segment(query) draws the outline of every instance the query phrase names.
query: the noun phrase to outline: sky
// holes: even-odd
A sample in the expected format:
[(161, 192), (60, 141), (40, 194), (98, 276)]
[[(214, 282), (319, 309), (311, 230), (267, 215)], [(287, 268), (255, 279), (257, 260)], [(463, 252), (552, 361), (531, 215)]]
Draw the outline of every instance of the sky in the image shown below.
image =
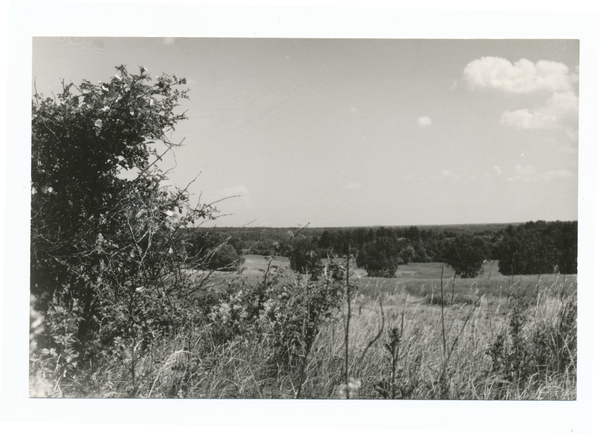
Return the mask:
[(210, 203), (230, 196), (216, 205), (223, 216), (208, 224), (213, 226), (318, 227), (419, 225), (522, 222), (532, 220), (578, 220), (579, 41), (575, 39), (360, 39), (252, 38), (34, 37), (32, 82), (44, 95), (60, 90), (60, 81), (108, 81), (116, 71), (113, 67), (123, 64), (133, 73), (142, 65), (155, 77), (164, 72), (186, 78), (190, 100), (181, 104), (189, 119), (178, 124), (172, 139), (185, 143), (162, 163), (172, 185), (183, 187), (198, 176), (190, 187), (194, 202)]

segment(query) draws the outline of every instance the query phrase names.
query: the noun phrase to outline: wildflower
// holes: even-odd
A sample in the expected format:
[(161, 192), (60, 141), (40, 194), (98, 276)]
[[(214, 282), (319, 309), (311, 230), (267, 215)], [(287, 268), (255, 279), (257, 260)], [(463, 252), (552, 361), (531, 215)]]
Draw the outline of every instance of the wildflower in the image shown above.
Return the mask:
[(229, 321), (231, 308), (230, 307), (227, 303), (223, 302), (219, 307), (219, 312), (224, 323)]

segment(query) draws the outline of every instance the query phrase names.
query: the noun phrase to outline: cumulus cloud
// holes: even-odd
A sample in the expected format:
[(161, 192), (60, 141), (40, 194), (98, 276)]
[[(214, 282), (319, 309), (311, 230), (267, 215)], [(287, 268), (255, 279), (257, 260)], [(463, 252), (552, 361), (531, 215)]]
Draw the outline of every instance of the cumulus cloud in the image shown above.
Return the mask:
[(417, 119), (419, 126), (423, 127), (427, 126), (432, 125), (432, 120), (431, 118), (427, 116), (424, 116)]
[(530, 129), (553, 128), (561, 126), (571, 127), (570, 135), (575, 136), (574, 129), (577, 125), (579, 112), (579, 102), (578, 97), (571, 91), (553, 94), (544, 106), (536, 108), (532, 110), (527, 109), (523, 109), (512, 111), (505, 111), (501, 117), (500, 122), (503, 125), (520, 129)]
[(352, 106), (353, 107), (350, 107), (349, 111), (354, 113), (359, 111), (356, 107)]
[(578, 78), (577, 73), (570, 73), (569, 68), (563, 63), (544, 60), (535, 63), (526, 59), (521, 59), (513, 64), (506, 59), (498, 57), (483, 57), (468, 63), (463, 72), (463, 78), (471, 90), (490, 88), (512, 93), (528, 93), (538, 91), (564, 92), (573, 90)]
[(498, 175), (502, 174), (503, 172), (501, 168), (499, 168), (501, 167), (496, 165), (492, 168), (495, 174)]
[(354, 182), (341, 186), (342, 189), (356, 189), (361, 188), (361, 184)]
[[(493, 89), (512, 94), (545, 93), (550, 95), (544, 106), (528, 107), (510, 111), (506, 109), (500, 118), (500, 124), (506, 127), (518, 129), (562, 129), (565, 134), (564, 143), (561, 148), (561, 152), (572, 153), (577, 150), (578, 138), (578, 124), (579, 110), (578, 85), (579, 69), (577, 65), (572, 72), (564, 63), (544, 60), (534, 63), (526, 58), (513, 63), (501, 57), (483, 57), (468, 63), (463, 72), (463, 81), (471, 90), (484, 89)], [(524, 175), (517, 175), (514, 179), (525, 179)]]

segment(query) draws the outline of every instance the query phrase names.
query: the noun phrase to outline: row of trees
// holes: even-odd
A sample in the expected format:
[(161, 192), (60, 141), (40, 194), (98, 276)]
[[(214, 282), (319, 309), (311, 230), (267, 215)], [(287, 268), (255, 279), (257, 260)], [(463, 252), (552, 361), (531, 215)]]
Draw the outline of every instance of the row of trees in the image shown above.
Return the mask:
[(233, 248), (227, 250), (232, 260), (237, 253), (272, 255), (276, 245), (286, 247), (278, 252), (290, 258), (292, 268), (300, 272), (308, 272), (318, 266), (322, 259), (329, 257), (344, 257), (351, 245), (359, 267), (363, 268), (372, 276), (393, 276), (399, 266), (412, 262), (444, 262), (451, 266), (459, 277), (473, 277), (481, 273), (483, 261), (498, 261), (501, 274), (537, 274), (557, 272), (574, 275), (577, 271), (577, 222), (549, 222), (540, 221), (517, 225), (506, 225), (494, 232), (488, 228), (474, 233), (465, 230), (459, 233), (443, 229), (439, 230), (431, 229), (421, 230), (417, 227), (397, 228), (305, 229), (290, 243), (290, 229), (268, 228), (217, 228), (197, 230), (188, 234), (186, 238), (195, 239), (209, 238), (213, 240), (212, 247), (225, 242)]
[[(385, 238), (404, 239), (418, 254), (411, 261), (428, 261), (433, 257), (441, 256), (438, 253), (443, 240), (463, 234), (473, 233), (478, 236), (491, 238), (494, 232), (490, 228), (504, 227), (508, 225), (486, 225), (481, 227), (475, 226), (432, 227), (420, 229), (415, 226), (408, 227), (350, 228), (318, 228), (306, 227), (300, 231), (303, 236), (310, 240), (311, 248), (323, 258), (330, 252), (342, 257), (345, 253), (348, 245), (358, 246), (379, 238)], [(254, 254), (268, 256), (275, 252), (274, 245), (287, 243), (290, 238), (290, 232), (294, 233), (298, 232), (299, 228), (262, 228), (258, 227), (230, 228), (225, 227), (215, 228), (203, 227), (201, 231), (212, 234), (228, 241), (238, 252), (245, 254)]]
[[(439, 240), (436, 247), (436, 255), (429, 256), (417, 228), (410, 228), (411, 237), (394, 237), (398, 233), (392, 229), (381, 228), (376, 231), (363, 229), (350, 230), (342, 255), (347, 254), (349, 246), (355, 246), (356, 265), (366, 270), (369, 276), (378, 277), (393, 277), (399, 265), (415, 262), (442, 262), (452, 267), (458, 277), (474, 277), (482, 273), (485, 261), (497, 260), (500, 272), (505, 275), (526, 274), (542, 274), (558, 272), (565, 274), (577, 274), (577, 222), (550, 222), (538, 221), (516, 226), (511, 225), (491, 235), (459, 234)], [(292, 267), (299, 271), (314, 268), (314, 264), (320, 261), (323, 250), (322, 246), (333, 237), (326, 231), (318, 238), (304, 237), (293, 245), (290, 254)], [(327, 254), (334, 257), (342, 248), (329, 247)], [(361, 244), (351, 244), (352, 238)], [(351, 237), (358, 234), (367, 236)]]
[(536, 221), (517, 226), (510, 226), (501, 232), (501, 240), (492, 253), (498, 259), (500, 272), (505, 275), (524, 274), (544, 274), (558, 272), (565, 274), (577, 274), (577, 222), (554, 222)]

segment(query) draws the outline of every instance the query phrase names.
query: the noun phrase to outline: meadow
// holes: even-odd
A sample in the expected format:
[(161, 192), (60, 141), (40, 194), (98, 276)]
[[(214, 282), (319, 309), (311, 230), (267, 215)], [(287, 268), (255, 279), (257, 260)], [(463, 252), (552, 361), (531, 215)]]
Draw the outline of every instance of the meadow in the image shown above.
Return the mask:
[(292, 273), (285, 257), (265, 258), (249, 254), (240, 273), (212, 273), (194, 302), (206, 320), (193, 320), (156, 338), (152, 346), (144, 352), (124, 351), (88, 375), (65, 379), (60, 387), (47, 395), (58, 396), (176, 398), (285, 398), (308, 398), (522, 400), (576, 400), (576, 344), (577, 280), (575, 275), (501, 276), (492, 262), (477, 279), (453, 279), (452, 270), (437, 263), (401, 265), (395, 278), (371, 278), (351, 265), (351, 275), (340, 275), (338, 279), (320, 280)]

